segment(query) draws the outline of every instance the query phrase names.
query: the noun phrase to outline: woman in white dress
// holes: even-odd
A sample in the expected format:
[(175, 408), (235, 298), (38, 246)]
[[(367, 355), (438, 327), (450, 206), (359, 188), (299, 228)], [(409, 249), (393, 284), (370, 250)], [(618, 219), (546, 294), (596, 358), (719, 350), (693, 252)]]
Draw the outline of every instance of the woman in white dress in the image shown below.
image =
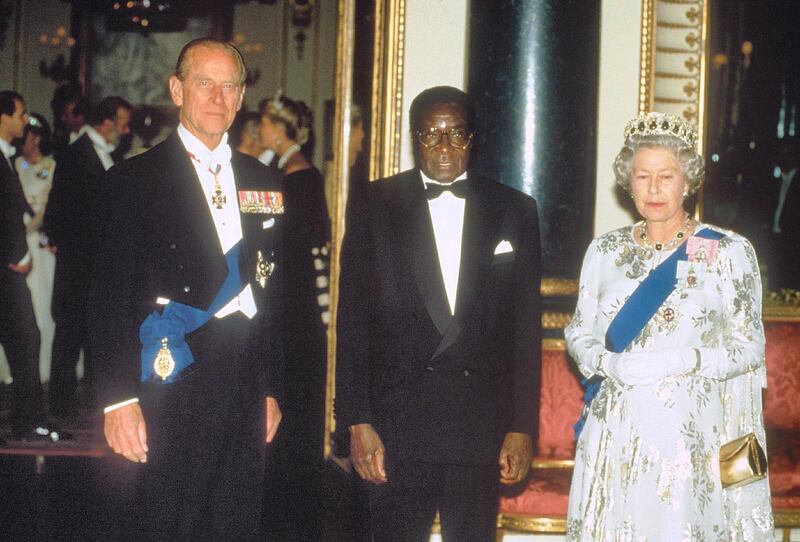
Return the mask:
[(50, 130), (43, 116), (31, 112), (23, 136), (19, 155), (14, 162), (26, 199), (36, 214), (31, 218), (25, 214), (28, 247), (33, 263), (32, 269), (27, 278), (27, 282), (31, 293), (35, 316), (41, 335), (40, 360), (40, 374), (43, 381), (49, 380), (54, 324), (51, 313), (51, 304), (55, 263), (55, 256), (45, 246), (47, 242), (40, 230), (56, 164), (50, 154)]
[(651, 112), (626, 124), (624, 145), (614, 164), (617, 182), (630, 194), (642, 221), (600, 236), (589, 245), (583, 264), (576, 312), (565, 332), (568, 349), (595, 394), (585, 409), (576, 449), (576, 462), (569, 503), (567, 540), (600, 542), (759, 541), (774, 539), (768, 480), (764, 478), (739, 487), (723, 489), (720, 477), (719, 446), (751, 432), (765, 445), (760, 389), (766, 385), (760, 279), (755, 254), (748, 240), (735, 233), (695, 221), (684, 209), (684, 200), (701, 187), (705, 163), (697, 151), (697, 133), (691, 125), (674, 116)]

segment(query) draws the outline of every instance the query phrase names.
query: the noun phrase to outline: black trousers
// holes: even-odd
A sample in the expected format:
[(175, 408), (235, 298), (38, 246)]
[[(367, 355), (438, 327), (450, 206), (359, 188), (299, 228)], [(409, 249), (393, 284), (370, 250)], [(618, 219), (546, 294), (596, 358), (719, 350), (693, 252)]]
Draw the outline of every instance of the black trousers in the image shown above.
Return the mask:
[(370, 507), (373, 534), (375, 542), (428, 542), (436, 511), (440, 516), (443, 542), (494, 542), (495, 538), (499, 493), (499, 469), (497, 465), (481, 466), (444, 464), (415, 461), (392, 462), (387, 457), (387, 483), (380, 485), (370, 484)]
[(209, 323), (213, 333), (208, 342), (218, 346), (214, 349), (193, 351), (197, 369), (190, 376), (171, 384), (146, 384), (141, 387), (139, 397), (147, 426), (149, 451), (147, 463), (139, 466), (132, 540), (143, 541), (155, 540), (188, 541), (192, 540), (237, 541), (263, 540), (260, 536), (264, 465), (264, 400), (245, 352), (239, 349), (243, 342), (241, 327), (246, 324), (243, 316), (231, 315), (221, 320)]
[(11, 423), (13, 432), (22, 432), (32, 428), (44, 419), (42, 395), (39, 372), (40, 335), (35, 318), (30, 292), (24, 275), (14, 272), (9, 269), (2, 269), (0, 273), (0, 341), (6, 353), (13, 380), (11, 392)]
[(54, 283), (53, 306), (52, 310), (55, 326), (52, 354), (51, 376), (49, 390), (49, 402), (51, 412), (58, 415), (67, 414), (76, 407), (77, 378), (76, 368), (82, 349), (84, 353), (84, 385), (91, 400), (92, 389), (92, 363), (88, 340), (87, 313), (87, 300), (89, 288), (89, 269), (85, 259), (59, 253), (57, 259)]

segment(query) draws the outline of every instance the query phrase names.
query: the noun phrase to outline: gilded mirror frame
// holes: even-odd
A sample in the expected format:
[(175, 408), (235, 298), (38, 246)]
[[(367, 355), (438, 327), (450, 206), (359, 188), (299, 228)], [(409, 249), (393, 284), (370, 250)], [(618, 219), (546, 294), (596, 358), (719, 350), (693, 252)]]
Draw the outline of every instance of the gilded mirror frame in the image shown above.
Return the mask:
[[(674, 114), (696, 124), (699, 136), (699, 148), (704, 149), (706, 142), (706, 102), (708, 98), (708, 69), (710, 58), (708, 34), (711, 21), (708, 0), (642, 0), (641, 49), (638, 112), (656, 111)], [(800, 321), (800, 296), (796, 291), (785, 295), (770, 291), (764, 295), (763, 315), (764, 321)], [(695, 214), (700, 220), (703, 215), (703, 191), (697, 194)]]
[[(336, 353), (336, 315), (338, 304), (339, 255), (345, 230), (345, 213), (348, 191), (349, 175), (348, 148), (353, 86), (355, 0), (339, 0), (339, 14), (337, 30), (336, 101), (334, 148), (335, 156), (333, 185), (335, 189), (331, 204), (332, 236), (330, 287), (330, 317), (328, 331), (327, 373), (325, 411), (324, 458), (329, 459), (333, 454), (333, 443), (331, 437), (336, 429), (333, 409), (335, 393)], [(372, 113), (368, 136), (370, 140), (369, 179), (376, 179), (398, 173), (400, 165), (400, 146), (403, 94), (402, 89), (403, 78), (406, 0), (375, 0), (371, 105)]]

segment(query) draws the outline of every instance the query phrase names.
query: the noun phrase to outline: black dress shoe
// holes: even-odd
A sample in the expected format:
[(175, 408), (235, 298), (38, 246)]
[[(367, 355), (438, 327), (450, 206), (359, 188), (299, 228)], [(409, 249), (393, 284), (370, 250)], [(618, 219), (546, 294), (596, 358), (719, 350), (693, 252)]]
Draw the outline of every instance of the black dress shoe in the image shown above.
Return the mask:
[(66, 431), (62, 431), (53, 425), (47, 424), (39, 424), (27, 430), (15, 433), (13, 439), (31, 442), (56, 442), (68, 440), (72, 439), (72, 434)]

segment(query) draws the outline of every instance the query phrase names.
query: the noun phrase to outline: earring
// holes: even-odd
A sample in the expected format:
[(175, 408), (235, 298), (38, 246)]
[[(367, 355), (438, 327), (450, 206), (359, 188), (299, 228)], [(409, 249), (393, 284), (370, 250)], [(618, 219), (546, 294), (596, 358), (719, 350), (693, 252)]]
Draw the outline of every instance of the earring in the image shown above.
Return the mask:
[(686, 199), (688, 196), (688, 192), (686, 191), (684, 191), (682, 195), (683, 199)]

